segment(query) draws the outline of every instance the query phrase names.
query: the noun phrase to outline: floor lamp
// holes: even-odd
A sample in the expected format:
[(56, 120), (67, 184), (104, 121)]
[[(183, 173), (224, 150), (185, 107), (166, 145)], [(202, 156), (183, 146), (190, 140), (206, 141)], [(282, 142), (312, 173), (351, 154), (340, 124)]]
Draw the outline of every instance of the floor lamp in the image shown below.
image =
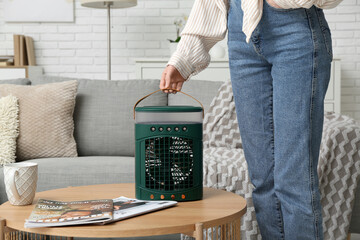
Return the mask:
[(81, 4), (83, 7), (98, 8), (107, 9), (107, 15), (108, 19), (107, 24), (107, 46), (108, 54), (107, 52), (108, 62), (108, 80), (111, 80), (111, 32), (110, 13), (110, 9), (113, 8), (127, 8), (132, 7), (137, 5), (137, 0), (114, 0), (110, 1), (90, 0), (81, 0)]

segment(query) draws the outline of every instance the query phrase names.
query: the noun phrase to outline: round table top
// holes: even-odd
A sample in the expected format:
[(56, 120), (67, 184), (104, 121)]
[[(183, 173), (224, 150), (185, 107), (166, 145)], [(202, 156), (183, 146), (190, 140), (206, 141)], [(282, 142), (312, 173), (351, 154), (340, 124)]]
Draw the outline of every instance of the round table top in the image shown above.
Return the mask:
[(46, 235), (73, 237), (133, 237), (183, 233), (194, 232), (196, 223), (203, 223), (204, 228), (218, 225), (241, 217), (246, 211), (246, 202), (244, 198), (233, 193), (222, 190), (208, 188), (204, 188), (203, 195), (203, 200), (184, 202), (180, 202), (175, 206), (162, 210), (127, 219), (105, 225), (85, 225), (58, 227), (36, 228), (24, 228), (25, 221), (30, 215), (38, 199), (42, 198), (50, 200), (69, 201), (99, 199), (111, 199), (123, 196), (131, 198), (135, 198), (135, 186), (132, 182), (131, 184), (115, 184), (95, 185), (76, 187), (71, 187), (46, 191), (37, 193), (32, 205), (22, 206), (14, 206), (7, 202), (0, 206), (0, 218), (6, 219), (6, 226), (17, 230)]

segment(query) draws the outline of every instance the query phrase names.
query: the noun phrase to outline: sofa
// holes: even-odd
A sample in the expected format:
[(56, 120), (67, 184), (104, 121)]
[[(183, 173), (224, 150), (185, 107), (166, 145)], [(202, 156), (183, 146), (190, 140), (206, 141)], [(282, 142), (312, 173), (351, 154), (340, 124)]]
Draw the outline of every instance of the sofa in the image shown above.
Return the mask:
[[(98, 80), (78, 79), (78, 90), (74, 115), (74, 122), (75, 128), (74, 135), (77, 145), (78, 158), (50, 158), (32, 159), (31, 161), (39, 164), (39, 174), (37, 191), (41, 191), (72, 186), (114, 183), (129, 183), (135, 181), (134, 172), (135, 168), (134, 159), (134, 130), (133, 107), (137, 100), (149, 93), (159, 89), (159, 80), (150, 80), (106, 81)], [(184, 88), (185, 92), (196, 96), (203, 104), (206, 110), (222, 82), (199, 81), (195, 82)], [(199, 105), (195, 101), (180, 94), (171, 94), (157, 93), (143, 101), (140, 105), (156, 105), (163, 106), (169, 104), (184, 104)], [(40, 78), (32, 79), (19, 79), (0, 82), (25, 85), (34, 85), (71, 80), (74, 79), (46, 76)], [(0, 166), (0, 204), (7, 201), (2, 170)], [(153, 238), (156, 239), (180, 239), (179, 235)], [(196, 90), (203, 89), (202, 93)]]
[[(134, 132), (133, 107), (137, 100), (149, 93), (159, 89), (159, 80), (151, 79), (141, 80), (109, 81), (78, 79), (78, 90), (74, 115), (74, 135), (77, 145), (78, 157), (72, 158), (50, 158), (32, 159), (31, 161), (39, 164), (39, 175), (37, 191), (41, 191), (72, 186), (115, 183), (129, 183), (135, 181), (134, 172), (135, 168), (134, 159)], [(193, 96), (203, 103), (205, 110), (205, 114), (218, 90), (223, 82), (193, 80), (186, 83), (183, 87), (183, 91)], [(157, 93), (144, 100), (140, 105), (156, 105), (160, 106), (171, 105), (198, 105), (195, 101), (181, 94), (171, 94)], [(43, 76), (35, 79), (19, 79), (6, 81), (9, 83), (26, 85), (30, 84), (34, 85), (73, 80), (73, 78), (69, 78), (50, 76)], [(360, 197), (354, 203), (350, 232), (355, 233), (360, 233)], [(3, 178), (3, 172), (0, 166), (0, 204), (7, 201)], [(145, 239), (179, 239), (181, 235), (172, 235)], [(357, 187), (357, 196), (360, 196), (360, 186)], [(144, 238), (131, 238), (135, 240)]]

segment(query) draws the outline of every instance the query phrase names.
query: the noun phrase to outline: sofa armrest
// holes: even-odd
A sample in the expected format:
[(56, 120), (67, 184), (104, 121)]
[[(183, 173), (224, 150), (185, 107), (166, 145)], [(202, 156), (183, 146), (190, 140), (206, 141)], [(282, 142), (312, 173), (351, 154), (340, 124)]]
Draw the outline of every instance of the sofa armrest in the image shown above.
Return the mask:
[[(350, 165), (357, 166), (360, 162), (360, 126), (358, 122), (351, 118), (347, 116), (338, 114), (331, 112), (325, 113), (321, 145), (320, 147), (320, 151), (318, 169), (318, 173), (322, 175), (324, 174), (328, 175), (328, 173), (336, 168), (334, 165), (337, 161), (343, 165), (350, 167)], [(343, 171), (349, 171), (346, 167)], [(323, 181), (322, 184), (326, 184)]]
[(3, 168), (4, 167), (0, 166), (0, 205), (7, 201), (8, 201), (6, 193), (5, 185), (4, 180), (4, 173)]
[(203, 184), (208, 187), (226, 190), (237, 194), (244, 197), (247, 203), (247, 211), (241, 221), (241, 239), (256, 239), (261, 236), (255, 216), (255, 211), (252, 200), (252, 192), (254, 187), (250, 181), (247, 164), (245, 160), (243, 149), (239, 148), (215, 147), (210, 147), (208, 148), (204, 148), (203, 157), (203, 169), (204, 173)]
[[(319, 183), (321, 194), (321, 203), (323, 207), (323, 217), (325, 238), (333, 238), (334, 228), (343, 233), (347, 233), (351, 221), (353, 208), (355, 200), (356, 190), (359, 186), (360, 174), (360, 125), (353, 119), (347, 116), (333, 113), (325, 113), (323, 132), (318, 167)], [(344, 224), (339, 223), (344, 222)]]
[(246, 184), (251, 182), (250, 181), (247, 168), (247, 164), (245, 160), (243, 149), (239, 148), (213, 147), (204, 149), (203, 155), (203, 182), (204, 186), (230, 191), (243, 196), (250, 190)]

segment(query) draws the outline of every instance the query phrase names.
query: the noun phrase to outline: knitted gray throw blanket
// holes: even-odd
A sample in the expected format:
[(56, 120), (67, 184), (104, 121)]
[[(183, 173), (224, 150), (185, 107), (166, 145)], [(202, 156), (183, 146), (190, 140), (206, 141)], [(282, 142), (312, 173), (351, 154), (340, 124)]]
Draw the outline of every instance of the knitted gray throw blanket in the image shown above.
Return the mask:
[[(355, 197), (355, 193), (360, 176), (360, 127), (356, 121), (346, 116), (333, 113), (325, 113), (323, 133), (318, 167), (321, 195), (321, 201), (323, 209), (323, 227), (325, 239), (345, 239), (350, 225), (351, 215)], [(227, 81), (220, 87), (217, 95), (212, 102), (204, 120), (204, 150), (203, 154), (204, 168), (204, 186), (227, 190), (243, 196), (247, 202), (247, 211), (241, 221), (241, 239), (261, 239), (252, 202), (252, 192), (253, 186), (250, 181), (244, 156), (238, 125), (233, 97), (231, 82)], [(182, 239), (192, 239), (183, 234)], [(209, 235), (207, 239), (212, 239)]]

